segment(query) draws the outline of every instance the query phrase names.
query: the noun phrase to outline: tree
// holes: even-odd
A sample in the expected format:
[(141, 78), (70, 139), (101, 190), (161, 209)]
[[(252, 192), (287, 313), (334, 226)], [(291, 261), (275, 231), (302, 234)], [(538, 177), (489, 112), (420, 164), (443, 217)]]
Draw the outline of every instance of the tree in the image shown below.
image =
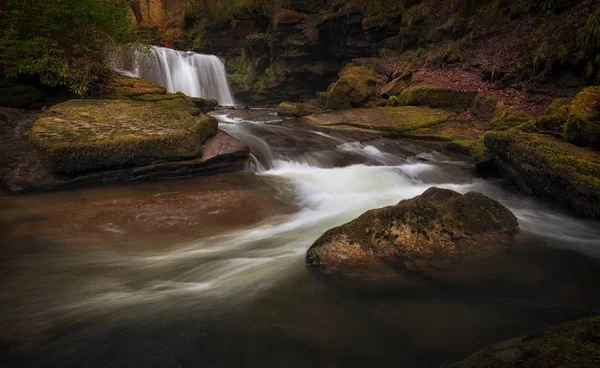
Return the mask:
[(120, 0), (1, 0), (0, 5), (0, 70), (4, 69), (5, 76), (14, 78), (21, 77), (35, 77), (44, 84), (50, 86), (65, 86), (79, 95), (87, 94), (98, 83), (106, 79), (110, 74), (109, 62), (110, 48), (118, 45), (139, 42), (141, 38), (137, 30), (132, 26), (127, 17), (129, 2)]

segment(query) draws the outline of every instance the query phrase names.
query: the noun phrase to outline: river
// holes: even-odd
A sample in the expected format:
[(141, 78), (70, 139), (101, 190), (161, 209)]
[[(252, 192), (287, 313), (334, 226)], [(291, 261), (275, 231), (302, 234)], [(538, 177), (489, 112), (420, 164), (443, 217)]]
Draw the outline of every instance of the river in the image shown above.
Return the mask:
[[(600, 274), (600, 228), (598, 222), (576, 218), (537, 199), (523, 195), (500, 180), (477, 178), (470, 163), (437, 151), (435, 145), (398, 140), (375, 139), (359, 142), (340, 133), (317, 131), (288, 120), (282, 122), (271, 109), (253, 109), (240, 113), (230, 109), (213, 113), (220, 121), (220, 128), (251, 146), (252, 158), (245, 172), (160, 182), (92, 188), (17, 196), (2, 193), (0, 273), (0, 354), (5, 367), (360, 367), (380, 365), (403, 367), (434, 367), (466, 356), (492, 342), (526, 333), (551, 324), (600, 313), (600, 301), (595, 282)], [(510, 208), (518, 218), (522, 232), (516, 237), (513, 258), (497, 266), (503, 273), (503, 281), (474, 292), (449, 289), (371, 291), (339, 285), (319, 278), (307, 269), (303, 260), (307, 248), (327, 229), (350, 221), (368, 209), (391, 205), (421, 193), (431, 186), (485, 193)], [(203, 198), (220, 201), (225, 209), (208, 205)]]

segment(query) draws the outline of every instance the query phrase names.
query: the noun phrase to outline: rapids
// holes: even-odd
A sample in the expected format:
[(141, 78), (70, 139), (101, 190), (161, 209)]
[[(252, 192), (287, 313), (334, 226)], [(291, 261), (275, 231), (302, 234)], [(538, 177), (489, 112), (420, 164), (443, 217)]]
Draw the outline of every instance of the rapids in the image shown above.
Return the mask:
[[(471, 164), (436, 151), (435, 146), (399, 140), (373, 139), (362, 143), (335, 133), (318, 131), (279, 119), (272, 110), (256, 110), (239, 113), (229, 110), (214, 113), (224, 131), (250, 145), (252, 157), (246, 173), (119, 187), (82, 189), (57, 195), (39, 194), (32, 197), (4, 197), (7, 209), (0, 222), (4, 243), (0, 257), (0, 297), (3, 328), (0, 338), (2, 358), (10, 366), (129, 366), (290, 367), (395, 365), (401, 367), (433, 367), (465, 356), (493, 341), (510, 337), (557, 322), (599, 313), (600, 296), (592, 294), (599, 271), (600, 229), (597, 222), (578, 219), (536, 199), (524, 196), (497, 180), (486, 180), (473, 176)], [(506, 264), (507, 283), (480, 295), (444, 290), (378, 293), (342, 290), (311, 275), (304, 264), (305, 250), (327, 229), (348, 222), (368, 209), (391, 205), (421, 193), (433, 185), (463, 192), (478, 190), (500, 201), (517, 215), (522, 231), (517, 243), (533, 248)], [(84, 211), (71, 221), (70, 231), (44, 232), (59, 225), (52, 221), (53, 213), (76, 203), (83, 209), (101, 200), (108, 206), (130, 197), (146, 198), (209, 191), (217, 187), (259, 191), (270, 188), (269, 193), (293, 207), (250, 226), (240, 226), (233, 219), (227, 232), (177, 241), (165, 234), (137, 235), (135, 244), (126, 237), (115, 213), (98, 211), (87, 219)], [(536, 289), (520, 290), (513, 285), (522, 279), (535, 280)], [(77, 222), (94, 225), (86, 235)], [(132, 221), (145, 221), (143, 213)]]

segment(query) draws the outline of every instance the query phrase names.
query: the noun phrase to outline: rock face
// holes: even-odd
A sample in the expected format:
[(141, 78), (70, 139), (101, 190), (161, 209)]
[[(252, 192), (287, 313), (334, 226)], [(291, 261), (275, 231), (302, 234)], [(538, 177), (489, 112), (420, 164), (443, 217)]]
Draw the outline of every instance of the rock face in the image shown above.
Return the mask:
[(486, 135), (484, 141), (489, 150), (496, 156), (496, 162), (504, 177), (530, 193), (546, 196), (583, 215), (598, 218), (600, 217), (600, 154), (591, 150), (583, 149), (551, 137), (527, 133), (514, 129), (500, 132), (491, 132)]
[(329, 93), (325, 107), (336, 110), (346, 109), (359, 106), (376, 95), (376, 77), (367, 68), (360, 66), (352, 66), (341, 71), (340, 74), (340, 79), (331, 86), (328, 91)]
[(392, 278), (407, 285), (421, 284), (431, 281), (443, 283), (468, 283), (471, 277), (480, 273), (483, 262), (503, 253), (508, 245), (512, 234), (518, 231), (517, 219), (510, 211), (497, 202), (479, 193), (471, 192), (464, 195), (447, 189), (431, 188), (420, 196), (402, 201), (396, 205), (368, 211), (355, 220), (325, 232), (309, 249), (306, 256), (307, 263), (327, 273), (347, 274), (369, 278)]
[(572, 100), (569, 106), (569, 115), (568, 120), (563, 129), (563, 135), (565, 140), (580, 146), (588, 147), (592, 147), (596, 149), (600, 149), (600, 86), (592, 86), (584, 89)]
[(183, 98), (175, 98), (151, 103), (125, 100), (73, 100), (53, 106), (42, 114), (32, 129), (29, 136), (33, 145), (42, 155), (50, 171), (57, 174), (74, 175), (105, 169), (144, 165), (155, 162), (179, 160), (199, 156), (205, 140), (217, 132), (217, 120), (206, 115), (191, 116), (188, 104)]
[(491, 345), (483, 350), (472, 355), (460, 362), (443, 366), (447, 368), (477, 368), (481, 367), (496, 368), (525, 367), (551, 368), (556, 367), (595, 367), (600, 366), (600, 316), (562, 324), (552, 327), (538, 334), (524, 336)]

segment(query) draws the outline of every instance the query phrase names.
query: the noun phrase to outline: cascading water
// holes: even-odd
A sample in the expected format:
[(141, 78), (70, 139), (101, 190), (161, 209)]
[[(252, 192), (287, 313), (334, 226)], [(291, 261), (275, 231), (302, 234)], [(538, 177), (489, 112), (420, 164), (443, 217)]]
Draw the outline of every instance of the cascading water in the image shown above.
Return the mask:
[(115, 69), (124, 75), (154, 81), (167, 89), (169, 93), (182, 92), (189, 96), (217, 100), (222, 106), (231, 106), (235, 104), (227, 80), (225, 66), (217, 56), (213, 55), (198, 54), (190, 51), (184, 52), (156, 46), (152, 46), (148, 52), (135, 51), (136, 56), (134, 62), (130, 66), (116, 65)]

